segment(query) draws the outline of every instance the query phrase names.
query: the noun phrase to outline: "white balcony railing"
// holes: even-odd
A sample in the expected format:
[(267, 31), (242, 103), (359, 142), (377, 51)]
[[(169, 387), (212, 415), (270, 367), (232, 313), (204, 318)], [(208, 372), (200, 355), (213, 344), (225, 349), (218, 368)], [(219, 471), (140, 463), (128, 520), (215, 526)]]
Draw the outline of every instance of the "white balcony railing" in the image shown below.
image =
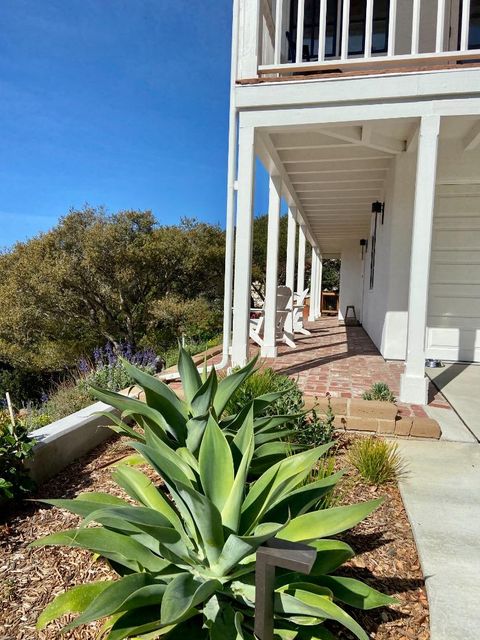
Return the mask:
[(274, 76), (323, 70), (402, 66), (417, 62), (431, 65), (480, 58), (473, 50), (480, 50), (480, 0), (339, 0), (335, 3), (331, 0), (240, 0), (239, 80), (261, 76)]

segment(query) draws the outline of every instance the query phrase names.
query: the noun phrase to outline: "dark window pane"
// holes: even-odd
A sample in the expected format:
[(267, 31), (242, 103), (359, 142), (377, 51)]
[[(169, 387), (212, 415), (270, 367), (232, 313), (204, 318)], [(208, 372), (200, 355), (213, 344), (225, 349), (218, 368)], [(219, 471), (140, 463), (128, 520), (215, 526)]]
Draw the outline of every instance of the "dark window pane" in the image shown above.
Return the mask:
[(472, 0), (471, 3), (470, 24), (469, 37), (469, 49), (475, 49), (480, 48), (480, 0)]

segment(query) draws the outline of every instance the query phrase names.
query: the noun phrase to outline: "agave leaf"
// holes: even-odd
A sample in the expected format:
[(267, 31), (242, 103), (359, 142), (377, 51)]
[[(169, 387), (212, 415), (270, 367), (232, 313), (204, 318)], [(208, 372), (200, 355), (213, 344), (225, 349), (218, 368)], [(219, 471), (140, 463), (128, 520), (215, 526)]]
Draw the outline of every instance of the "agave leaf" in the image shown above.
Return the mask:
[(176, 488), (180, 497), (189, 510), (193, 520), (200, 534), (199, 544), (201, 545), (211, 566), (217, 561), (224, 544), (224, 538), (221, 515), (215, 505), (206, 497), (189, 486), (176, 482)]
[(254, 449), (254, 444), (253, 421), (249, 418), (245, 423), (245, 430), (241, 436), (241, 445), (244, 450), (242, 458), (237, 470), (232, 487), (221, 514), (222, 521), (225, 528), (234, 533), (238, 533), (241, 519), (241, 513), (249, 470), (253, 455)]
[(122, 359), (123, 366), (127, 372), (144, 391), (145, 393), (147, 404), (161, 413), (170, 424), (185, 424), (188, 417), (188, 410), (185, 404), (174, 392), (170, 387), (158, 378), (147, 373), (141, 370), (126, 360)]
[(258, 359), (258, 354), (244, 367), (228, 376), (219, 382), (213, 405), (217, 416), (221, 416), (226, 406), (233, 395), (240, 386), (253, 372), (255, 366)]
[(313, 482), (292, 491), (285, 496), (275, 502), (270, 509), (266, 512), (266, 516), (273, 521), (284, 521), (289, 514), (294, 518), (306, 512), (310, 509), (324, 496), (335, 487), (344, 474), (344, 470)]
[(354, 557), (355, 553), (351, 547), (345, 542), (337, 540), (322, 539), (308, 543), (310, 546), (316, 549), (317, 555), (314, 565), (310, 573), (311, 576), (315, 576), (328, 574), (335, 570), (349, 560)]
[(108, 527), (113, 527), (118, 530), (129, 530), (129, 525), (133, 525), (135, 529), (142, 531), (162, 543), (176, 543), (180, 539), (180, 535), (171, 525), (168, 519), (158, 512), (150, 508), (142, 507), (123, 506), (125, 507), (110, 507), (99, 509), (91, 513), (84, 521), (84, 526), (91, 522), (96, 522)]
[(377, 499), (372, 501), (345, 506), (332, 508), (304, 514), (292, 519), (285, 529), (281, 531), (278, 537), (282, 539), (294, 542), (302, 542), (306, 543), (324, 537), (335, 535), (352, 527), (359, 523), (374, 511), (383, 501), (383, 499)]
[(188, 434), (187, 438), (186, 443), (187, 448), (194, 454), (196, 453), (201, 443), (202, 438), (208, 421), (209, 416), (207, 413), (206, 415), (198, 416), (191, 418), (187, 423), (187, 428)]
[(104, 426), (121, 435), (125, 435), (140, 441), (145, 441), (142, 435), (133, 429), (133, 428), (120, 418), (114, 414), (110, 412), (96, 412), (95, 415), (104, 416), (114, 423), (110, 424)]
[(219, 511), (221, 512), (230, 494), (234, 481), (234, 471), (233, 460), (229, 445), (222, 431), (214, 418), (211, 414), (200, 446), (199, 459), (200, 478), (205, 495), (209, 498)]
[(138, 415), (143, 417), (149, 421), (149, 424), (153, 425), (163, 433), (168, 433), (177, 440), (179, 440), (178, 428), (175, 428), (168, 423), (160, 412), (138, 400), (112, 391), (98, 389), (97, 387), (91, 386), (92, 393), (100, 400), (112, 406), (122, 412), (122, 415)]
[(276, 442), (282, 440), (286, 440), (292, 435), (296, 434), (298, 432), (294, 429), (276, 429), (271, 432), (260, 433), (255, 435), (255, 442), (257, 447), (270, 442)]
[(191, 409), (193, 416), (202, 416), (208, 413), (212, 405), (218, 385), (216, 372), (213, 366), (207, 379), (194, 396), (191, 402)]
[(306, 583), (295, 583), (297, 584), (287, 585), (282, 592), (275, 592), (275, 612), (283, 614), (318, 617), (333, 620), (341, 624), (354, 634), (360, 640), (368, 640), (368, 636), (356, 621), (337, 605), (320, 589)]
[(271, 431), (275, 429), (288, 423), (292, 423), (296, 420), (304, 415), (304, 413), (300, 413), (298, 414), (280, 415), (261, 417), (263, 418), (256, 418), (254, 424), (255, 430), (257, 434)]
[(171, 480), (178, 481), (190, 486), (196, 481), (195, 476), (189, 465), (165, 443), (160, 444), (161, 440), (157, 440), (153, 446), (145, 445), (141, 443), (130, 443), (134, 448), (141, 453), (150, 464), (165, 481)]
[(248, 531), (254, 526), (273, 503), (303, 482), (307, 477), (316, 462), (333, 444), (330, 443), (289, 457), (272, 466), (253, 484), (242, 507), (242, 531)]
[(113, 581), (102, 581), (75, 586), (67, 591), (59, 594), (43, 611), (38, 618), (36, 626), (36, 630), (42, 630), (51, 622), (61, 617), (66, 614), (83, 612), (99, 595), (113, 583)]
[(158, 557), (143, 545), (127, 536), (101, 528), (91, 528), (87, 529), (74, 529), (52, 534), (31, 543), (33, 547), (39, 546), (58, 545), (71, 547), (84, 548), (114, 561), (123, 566), (136, 571), (140, 571), (144, 568), (153, 571), (161, 571), (169, 566), (169, 563)]
[(355, 608), (366, 610), (394, 604), (399, 604), (397, 600), (382, 593), (362, 582), (352, 578), (322, 575), (314, 578), (316, 584), (329, 588), (332, 592), (336, 600)]
[(285, 525), (276, 523), (263, 524), (258, 534), (250, 536), (239, 536), (232, 534), (228, 537), (218, 561), (210, 568), (220, 577), (224, 577), (228, 575), (229, 571), (243, 559), (253, 554), (258, 548), (262, 544), (276, 535)]
[(232, 432), (236, 434), (233, 440), (233, 451), (237, 453), (237, 457), (243, 455), (250, 445), (251, 436), (254, 432), (253, 427), (253, 407), (252, 403), (248, 403), (239, 413), (235, 422)]
[(198, 578), (194, 578), (190, 573), (183, 573), (174, 578), (168, 585), (162, 600), (161, 609), (161, 619), (163, 625), (176, 623), (181, 620), (199, 605), (209, 598), (217, 590), (221, 588), (221, 583), (217, 580), (202, 580)]
[(135, 608), (140, 608), (159, 603), (166, 588), (164, 584), (156, 584), (151, 576), (147, 573), (134, 573), (112, 583), (92, 601), (82, 614), (65, 627), (64, 631), (69, 631), (83, 624), (87, 624), (96, 620)]
[(253, 402), (254, 402), (254, 416), (256, 417), (260, 415), (274, 402), (283, 396), (283, 392), (269, 392), (271, 393), (264, 394), (255, 398)]
[(103, 505), (108, 505), (125, 506), (129, 504), (125, 501), (109, 494), (84, 494), (73, 499), (60, 499), (40, 500), (40, 502), (54, 506), (61, 509), (65, 509), (73, 513), (82, 517), (87, 517), (91, 513), (99, 509)]
[(181, 457), (190, 467), (198, 476), (200, 474), (199, 463), (197, 459), (189, 449), (185, 447), (181, 447), (176, 450), (177, 455)]
[(190, 405), (195, 395), (202, 385), (201, 377), (194, 363), (192, 358), (184, 348), (180, 347), (179, 351), (178, 368), (181, 379), (186, 402)]
[(190, 544), (188, 539), (184, 532), (182, 523), (175, 510), (172, 506), (145, 474), (138, 470), (127, 467), (118, 467), (112, 475), (117, 484), (123, 488), (129, 496), (144, 506), (155, 510), (164, 516), (171, 524), (181, 536), (185, 543)]

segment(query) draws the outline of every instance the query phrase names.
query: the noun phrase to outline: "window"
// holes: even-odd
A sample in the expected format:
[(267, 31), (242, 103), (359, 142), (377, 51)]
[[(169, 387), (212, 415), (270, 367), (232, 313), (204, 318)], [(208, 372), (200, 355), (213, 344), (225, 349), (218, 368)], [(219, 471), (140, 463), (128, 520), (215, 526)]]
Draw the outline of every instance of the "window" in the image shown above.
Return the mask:
[(480, 0), (471, 0), (470, 19), (469, 42), (469, 49), (476, 49), (480, 48)]

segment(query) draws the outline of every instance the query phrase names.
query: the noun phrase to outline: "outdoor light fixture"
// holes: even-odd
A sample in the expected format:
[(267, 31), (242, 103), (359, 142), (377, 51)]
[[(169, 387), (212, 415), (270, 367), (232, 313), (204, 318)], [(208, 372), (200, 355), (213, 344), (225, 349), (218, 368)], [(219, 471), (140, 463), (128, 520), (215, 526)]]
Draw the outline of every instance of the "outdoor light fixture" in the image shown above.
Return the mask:
[(361, 239), (360, 242), (360, 244), (362, 252), (362, 261), (364, 257), (364, 254), (367, 250), (368, 242), (366, 239)]
[(382, 226), (384, 223), (384, 217), (385, 203), (382, 203), (378, 201), (372, 203), (372, 213), (377, 214), (381, 213), (382, 214), (382, 218), (381, 222)]

